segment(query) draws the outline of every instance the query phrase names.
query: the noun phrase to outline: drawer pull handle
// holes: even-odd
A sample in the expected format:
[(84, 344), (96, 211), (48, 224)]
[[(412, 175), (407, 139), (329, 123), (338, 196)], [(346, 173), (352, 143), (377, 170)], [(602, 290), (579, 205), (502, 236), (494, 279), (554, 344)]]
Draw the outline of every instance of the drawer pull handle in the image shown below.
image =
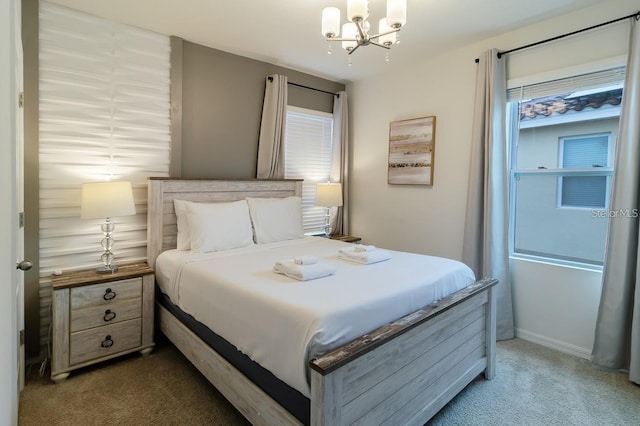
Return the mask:
[(108, 348), (112, 346), (113, 346), (114, 342), (111, 338), (111, 335), (107, 335), (104, 340), (104, 341), (101, 342), (101, 346), (104, 348)]
[(115, 298), (116, 297), (116, 293), (110, 288), (108, 288), (105, 290), (105, 294), (103, 296), (104, 300), (111, 300)]
[(107, 309), (103, 318), (104, 321), (107, 322), (111, 321), (116, 318), (116, 313), (108, 309)]

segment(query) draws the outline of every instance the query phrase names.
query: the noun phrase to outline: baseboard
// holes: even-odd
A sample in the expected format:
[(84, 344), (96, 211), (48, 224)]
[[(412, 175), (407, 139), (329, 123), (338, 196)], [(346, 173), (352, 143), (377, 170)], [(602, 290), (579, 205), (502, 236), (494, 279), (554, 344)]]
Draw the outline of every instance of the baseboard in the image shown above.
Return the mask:
[(524, 330), (516, 328), (515, 333), (516, 337), (565, 353), (585, 359), (590, 360), (591, 356), (591, 350), (587, 349), (541, 335)]

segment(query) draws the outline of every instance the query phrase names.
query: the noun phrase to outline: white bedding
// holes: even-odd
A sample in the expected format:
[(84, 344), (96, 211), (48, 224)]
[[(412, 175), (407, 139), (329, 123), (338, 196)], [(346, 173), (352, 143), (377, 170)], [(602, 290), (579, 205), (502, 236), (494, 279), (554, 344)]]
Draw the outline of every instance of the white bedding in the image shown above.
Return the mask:
[[(450, 259), (393, 251), (390, 260), (368, 265), (359, 264), (339, 259), (338, 252), (349, 243), (317, 237), (307, 237), (301, 239), (256, 245), (219, 252), (197, 254), (186, 251), (171, 250), (163, 252), (156, 260), (156, 280), (161, 289), (173, 302), (282, 380), (308, 397), (310, 392), (307, 376), (307, 365), (310, 358), (334, 348), (475, 282), (473, 273), (466, 265)], [(336, 266), (336, 273), (328, 277), (302, 282), (273, 272), (272, 267), (276, 261), (305, 255), (313, 255)]]

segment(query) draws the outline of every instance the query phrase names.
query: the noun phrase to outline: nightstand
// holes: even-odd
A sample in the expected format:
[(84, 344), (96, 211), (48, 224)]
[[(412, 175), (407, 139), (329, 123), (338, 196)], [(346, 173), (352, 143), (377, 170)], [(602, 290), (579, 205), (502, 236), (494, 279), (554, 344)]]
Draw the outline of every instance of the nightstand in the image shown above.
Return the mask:
[(67, 378), (72, 370), (139, 350), (142, 355), (150, 353), (153, 348), (154, 306), (154, 271), (145, 263), (120, 266), (118, 272), (111, 274), (99, 274), (93, 269), (52, 276), (52, 344), (51, 379), (57, 383)]
[(350, 243), (360, 243), (362, 238), (353, 236), (346, 235), (334, 235), (329, 237), (332, 239), (342, 241)]

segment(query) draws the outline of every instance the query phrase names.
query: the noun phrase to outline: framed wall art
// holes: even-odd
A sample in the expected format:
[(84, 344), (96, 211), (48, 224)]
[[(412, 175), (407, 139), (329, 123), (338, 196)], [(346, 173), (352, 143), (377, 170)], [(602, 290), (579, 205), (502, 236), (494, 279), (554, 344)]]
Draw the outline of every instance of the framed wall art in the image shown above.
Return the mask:
[(435, 144), (436, 116), (425, 117), (391, 122), (389, 132), (388, 184), (423, 185), (433, 185), (433, 175)]

